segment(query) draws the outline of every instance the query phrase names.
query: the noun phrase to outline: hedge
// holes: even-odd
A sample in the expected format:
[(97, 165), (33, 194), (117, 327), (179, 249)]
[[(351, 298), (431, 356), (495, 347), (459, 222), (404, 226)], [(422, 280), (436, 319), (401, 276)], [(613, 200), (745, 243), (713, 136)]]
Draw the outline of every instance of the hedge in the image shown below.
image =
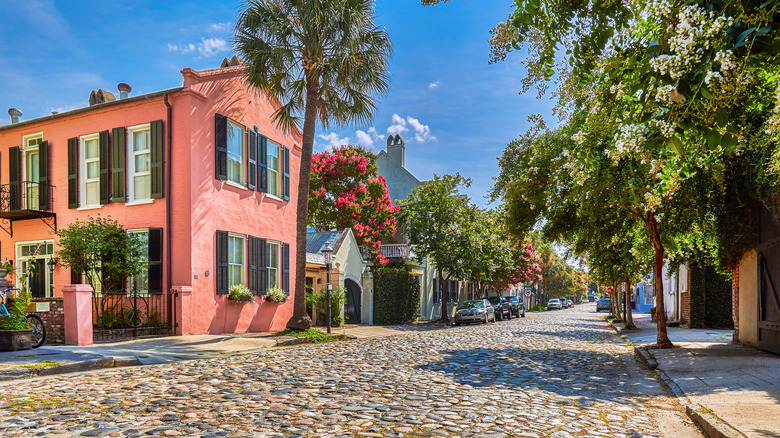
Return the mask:
[(420, 295), (420, 285), (419, 276), (410, 272), (403, 268), (392, 268), (385, 267), (376, 270), (374, 274), (374, 293), (373, 322), (380, 325), (404, 323), (412, 321), (417, 318), (418, 314)]
[(733, 329), (732, 308), (732, 295), (731, 282), (728, 277), (718, 273), (713, 266), (701, 266), (691, 265), (689, 269), (690, 281), (690, 328), (710, 328)]

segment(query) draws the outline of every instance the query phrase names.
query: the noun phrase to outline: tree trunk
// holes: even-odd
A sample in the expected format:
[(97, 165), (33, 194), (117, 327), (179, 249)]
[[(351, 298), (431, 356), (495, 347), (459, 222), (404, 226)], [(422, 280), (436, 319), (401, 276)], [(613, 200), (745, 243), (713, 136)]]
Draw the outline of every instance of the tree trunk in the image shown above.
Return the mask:
[(631, 303), (632, 291), (630, 282), (628, 278), (625, 278), (626, 299), (625, 306), (626, 309), (624, 321), (625, 327), (628, 329), (634, 329), (636, 328), (633, 322), (632, 315)]
[(613, 317), (617, 318), (619, 314), (618, 306), (619, 298), (619, 294), (617, 284), (613, 282), (612, 287), (612, 292), (610, 298), (611, 312)]
[(661, 243), (660, 234), (657, 223), (651, 212), (650, 217), (650, 224), (653, 235), (652, 236), (655, 251), (654, 260), (654, 283), (655, 303), (657, 327), (657, 348), (674, 348), (674, 346), (668, 337), (664, 305), (663, 283), (662, 274), (664, 254), (665, 249)]
[(438, 283), (441, 308), (440, 316), (440, 320), (445, 321), (449, 320), (447, 312), (447, 298), (444, 297), (443, 292), (443, 275), (442, 268), (437, 267), (438, 273), (439, 282)]
[(313, 79), (307, 79), (307, 88), (302, 139), (302, 153), (299, 174), (296, 215), (296, 246), (295, 269), (295, 284), (293, 296), (293, 314), (287, 324), (287, 328), (302, 330), (308, 329), (311, 325), (311, 320), (306, 312), (305, 293), (305, 269), (308, 215), (308, 197), (310, 190), (310, 178), (317, 110), (316, 105), (317, 96), (319, 89), (319, 83)]

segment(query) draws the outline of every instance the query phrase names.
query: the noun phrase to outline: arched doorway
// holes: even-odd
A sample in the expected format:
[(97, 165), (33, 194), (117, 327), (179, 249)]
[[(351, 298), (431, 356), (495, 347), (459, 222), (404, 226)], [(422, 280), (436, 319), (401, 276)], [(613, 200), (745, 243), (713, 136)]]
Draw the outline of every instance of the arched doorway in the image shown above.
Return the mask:
[(344, 311), (345, 313), (345, 323), (357, 324), (361, 323), (361, 297), (362, 293), (359, 284), (351, 279), (345, 279), (346, 297), (346, 302)]

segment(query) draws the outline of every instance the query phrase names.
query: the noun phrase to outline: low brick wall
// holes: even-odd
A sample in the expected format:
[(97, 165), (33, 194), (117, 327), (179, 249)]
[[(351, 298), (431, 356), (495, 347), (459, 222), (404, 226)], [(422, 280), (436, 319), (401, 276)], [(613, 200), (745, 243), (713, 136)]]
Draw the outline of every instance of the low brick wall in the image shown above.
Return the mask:
[(33, 298), (31, 302), (48, 302), (50, 307), (49, 312), (39, 312), (33, 313), (40, 317), (43, 321), (47, 331), (47, 344), (64, 344), (65, 340), (64, 331), (64, 319), (63, 298)]

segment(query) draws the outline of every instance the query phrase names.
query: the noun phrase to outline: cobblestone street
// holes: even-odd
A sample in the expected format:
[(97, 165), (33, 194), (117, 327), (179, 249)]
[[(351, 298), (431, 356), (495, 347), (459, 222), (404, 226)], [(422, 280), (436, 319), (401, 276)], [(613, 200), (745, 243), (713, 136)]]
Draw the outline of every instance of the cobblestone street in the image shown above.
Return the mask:
[[(661, 408), (669, 415), (670, 401), (656, 381), (634, 363), (630, 348), (608, 329), (592, 303), (566, 310), (531, 314), (526, 318), (475, 326), (444, 328), (390, 337), (276, 349), (260, 353), (174, 364), (116, 369), (3, 383), (0, 395), (0, 436), (252, 436), (256, 437), (325, 436), (371, 437), (430, 436), (522, 436), (675, 436), (659, 430)], [(690, 428), (680, 437), (699, 433)]]

